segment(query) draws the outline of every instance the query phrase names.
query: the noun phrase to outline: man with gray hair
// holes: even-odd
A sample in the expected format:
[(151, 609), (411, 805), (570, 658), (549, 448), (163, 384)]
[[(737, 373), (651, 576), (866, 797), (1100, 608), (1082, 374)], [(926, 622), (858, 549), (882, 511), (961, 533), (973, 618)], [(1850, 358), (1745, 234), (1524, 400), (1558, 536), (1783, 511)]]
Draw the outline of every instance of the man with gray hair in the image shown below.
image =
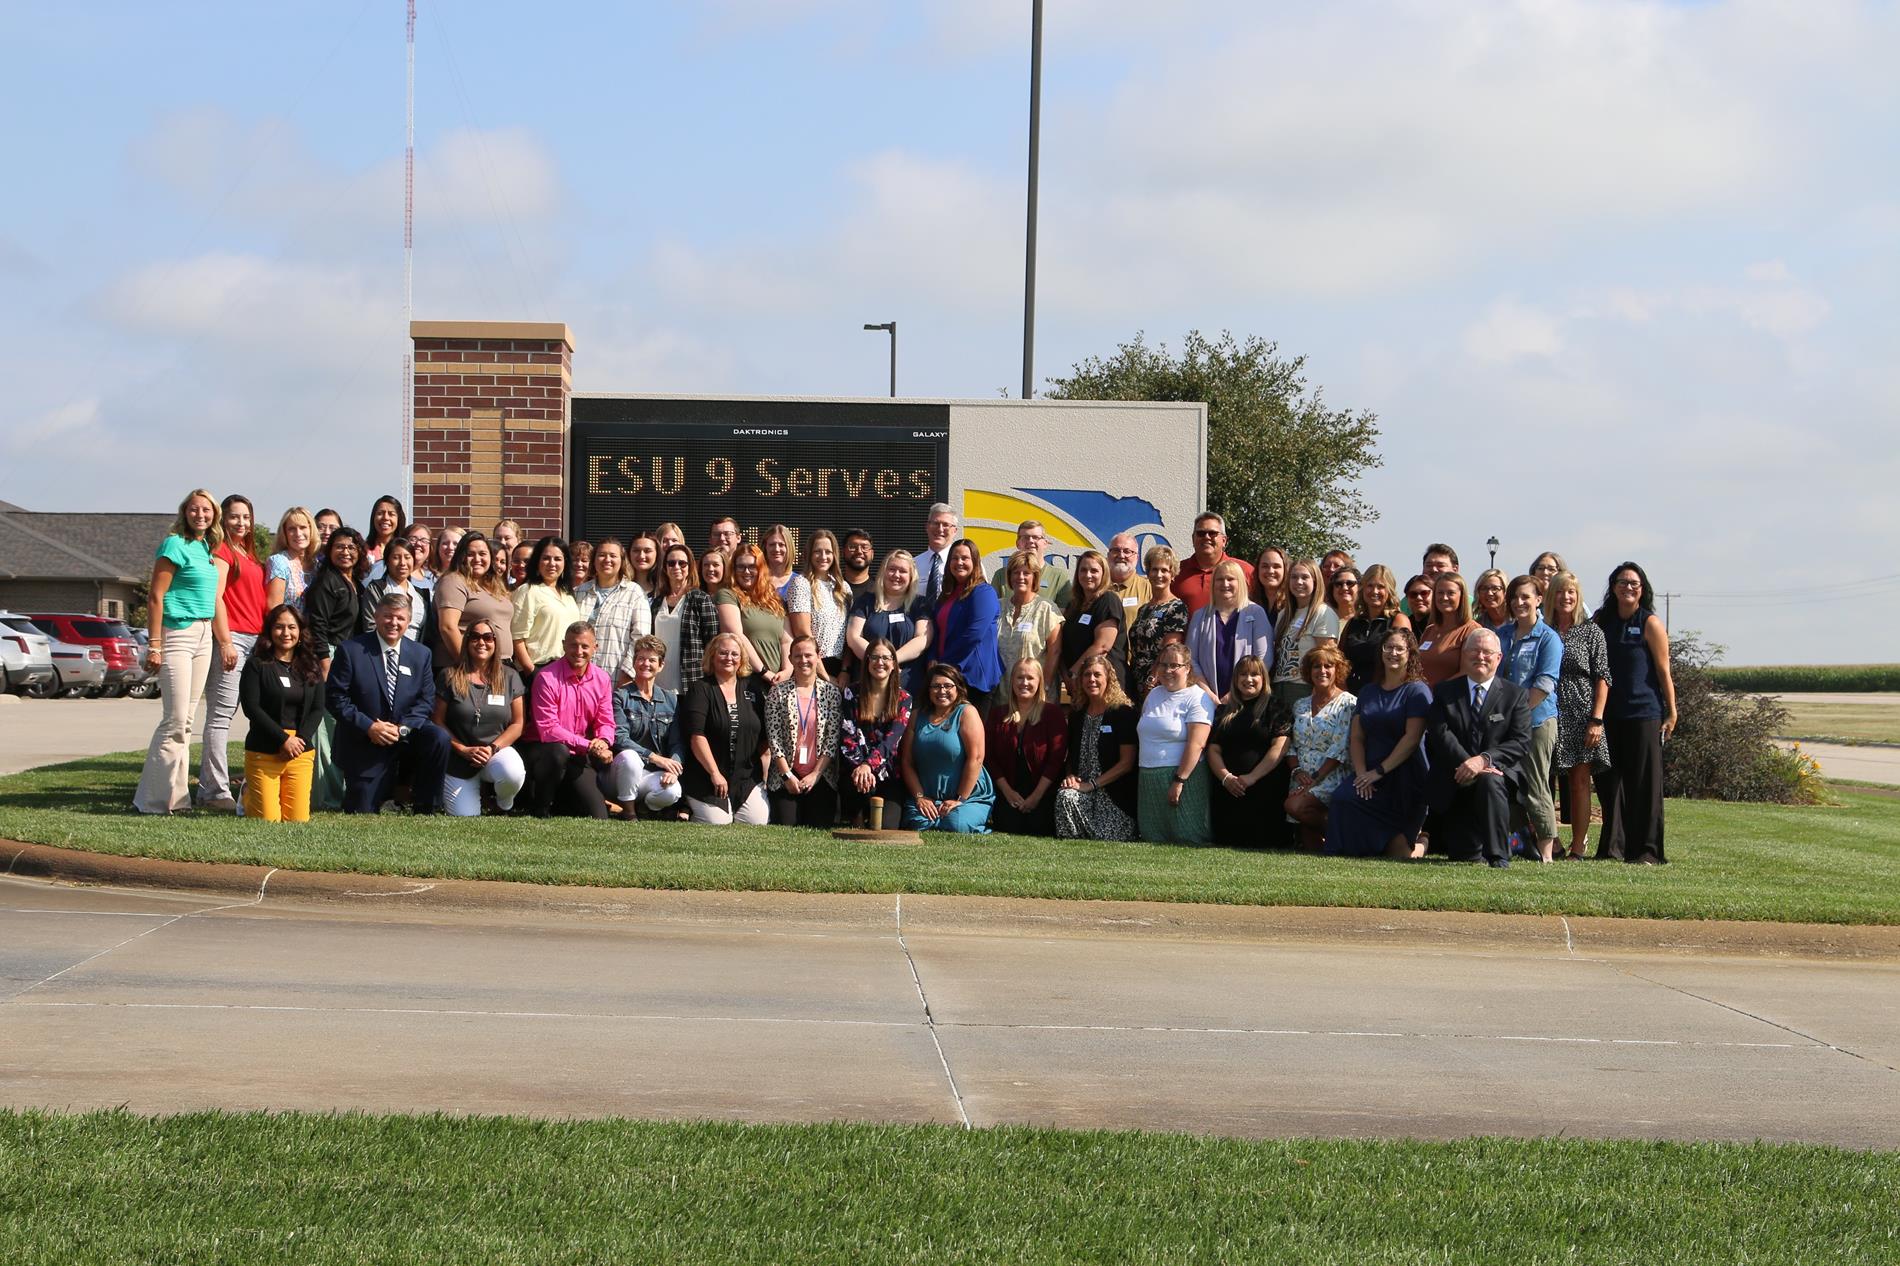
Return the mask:
[(1139, 572), (1139, 542), (1131, 532), (1121, 532), (1112, 537), (1108, 543), (1109, 588), (1121, 599), (1127, 615), (1124, 627), (1131, 623), (1138, 609), (1152, 600), (1152, 588), (1146, 577)]
[(1511, 808), (1531, 743), (1530, 705), (1526, 691), (1496, 673), (1502, 658), (1499, 640), (1494, 632), (1481, 628), (1470, 634), (1462, 646), (1462, 674), (1436, 686), (1425, 733), (1430, 770), (1427, 787), (1428, 827), (1433, 848), (1444, 851), (1454, 862), (1484, 862), (1495, 868), (1508, 867)]
[(598, 642), (592, 624), (584, 620), (571, 623), (565, 631), (562, 656), (537, 670), (531, 683), (532, 715), (538, 741), (524, 744), (524, 760), (530, 775), (529, 811), (538, 818), (551, 817), (558, 799), (564, 813), (604, 820), (611, 816), (597, 776), (611, 764), (616, 733), (612, 703), (612, 685), (606, 673), (592, 663)]
[(374, 629), (343, 641), (336, 649), (325, 688), (326, 707), (335, 720), (334, 759), (347, 781), (342, 805), (345, 813), (378, 813), (406, 773), (412, 790), (412, 806), (417, 813), (432, 813), (438, 809), (451, 748), (447, 732), (431, 722), (435, 699), (433, 662), (430, 650), (406, 637), (412, 618), (408, 595), (393, 589), (382, 594), (374, 609)]
[(928, 603), (934, 619), (936, 605), (942, 591), (949, 548), (958, 537), (960, 530), (960, 516), (949, 504), (938, 502), (928, 509), (925, 526), (926, 548), (915, 556), (914, 598), (922, 598)]
[(1026, 552), (1035, 558), (1040, 569), (1039, 593), (1059, 609), (1067, 605), (1073, 586), (1073, 577), (1067, 568), (1047, 560), (1045, 554), (1050, 541), (1041, 520), (1027, 519), (1018, 525), (1016, 541), (1016, 549), (993, 574), (990, 582), (1000, 595), (1007, 596), (1011, 590), (1008, 575), (1009, 568), (1017, 556)]

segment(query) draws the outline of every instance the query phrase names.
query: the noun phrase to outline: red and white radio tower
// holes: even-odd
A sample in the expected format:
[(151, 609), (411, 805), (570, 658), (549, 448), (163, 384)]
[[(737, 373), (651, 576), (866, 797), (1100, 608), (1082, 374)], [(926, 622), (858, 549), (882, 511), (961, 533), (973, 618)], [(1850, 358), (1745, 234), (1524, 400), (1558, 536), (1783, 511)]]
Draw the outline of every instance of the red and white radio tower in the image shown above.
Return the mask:
[(405, 177), (403, 234), (404, 260), (403, 353), (400, 457), (405, 504), (414, 515), (413, 460), (413, 400), (414, 380), (413, 343), (409, 335), (412, 319), (413, 295), (414, 150), (414, 88), (416, 0), (407, 0), (406, 53)]

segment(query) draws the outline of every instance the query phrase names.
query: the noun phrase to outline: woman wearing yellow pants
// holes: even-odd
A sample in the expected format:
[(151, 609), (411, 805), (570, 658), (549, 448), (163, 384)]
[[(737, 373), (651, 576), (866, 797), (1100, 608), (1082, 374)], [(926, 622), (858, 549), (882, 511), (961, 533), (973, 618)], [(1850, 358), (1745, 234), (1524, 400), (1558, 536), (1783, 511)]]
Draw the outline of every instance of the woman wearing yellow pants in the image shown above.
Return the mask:
[(239, 676), (239, 703), (250, 725), (245, 742), (244, 814), (264, 821), (309, 821), (314, 757), (313, 741), (323, 716), (323, 675), (313, 644), (304, 637), (304, 621), (296, 609), (286, 604), (273, 608), (263, 619), (263, 635)]

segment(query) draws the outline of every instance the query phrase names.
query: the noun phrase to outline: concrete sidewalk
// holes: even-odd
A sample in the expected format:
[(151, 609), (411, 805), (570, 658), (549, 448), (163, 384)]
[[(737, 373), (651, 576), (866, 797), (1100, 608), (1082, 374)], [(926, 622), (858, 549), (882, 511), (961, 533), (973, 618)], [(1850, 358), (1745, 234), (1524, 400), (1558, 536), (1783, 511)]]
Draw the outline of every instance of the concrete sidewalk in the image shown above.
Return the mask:
[(649, 908), (463, 909), (429, 902), (430, 884), (397, 882), (308, 904), (236, 892), (215, 896), (93, 888), (0, 879), (0, 1103), (57, 1107), (370, 1109), (792, 1121), (847, 1119), (1183, 1129), (1233, 1134), (1452, 1137), (1476, 1133), (1808, 1141), (1890, 1149), (1900, 1142), (1900, 964), (1578, 950), (1573, 938), (1316, 938), (1294, 926), (1263, 925), (1253, 936), (1205, 937), (1127, 915), (1039, 923), (1031, 902), (993, 918), (944, 898), (768, 898), (762, 894), (656, 894)]

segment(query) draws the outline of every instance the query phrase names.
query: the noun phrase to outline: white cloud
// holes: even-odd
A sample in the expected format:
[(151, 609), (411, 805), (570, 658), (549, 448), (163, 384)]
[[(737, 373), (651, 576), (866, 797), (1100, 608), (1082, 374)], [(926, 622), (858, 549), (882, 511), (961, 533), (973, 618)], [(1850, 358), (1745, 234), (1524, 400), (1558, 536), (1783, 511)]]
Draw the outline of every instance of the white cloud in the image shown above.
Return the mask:
[(1481, 318), (1466, 328), (1463, 337), (1463, 347), (1467, 355), (1480, 363), (1498, 364), (1525, 358), (1552, 358), (1563, 349), (1563, 340), (1558, 321), (1549, 314), (1511, 298), (1503, 298), (1492, 303)]
[(44, 453), (71, 453), (89, 434), (98, 431), (101, 413), (101, 402), (98, 396), (91, 395), (71, 400), (44, 412), (20, 425), (8, 439), (7, 447), (15, 454)]

